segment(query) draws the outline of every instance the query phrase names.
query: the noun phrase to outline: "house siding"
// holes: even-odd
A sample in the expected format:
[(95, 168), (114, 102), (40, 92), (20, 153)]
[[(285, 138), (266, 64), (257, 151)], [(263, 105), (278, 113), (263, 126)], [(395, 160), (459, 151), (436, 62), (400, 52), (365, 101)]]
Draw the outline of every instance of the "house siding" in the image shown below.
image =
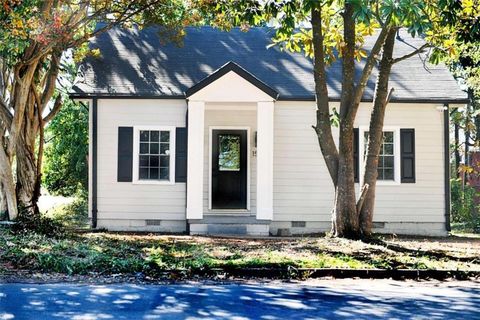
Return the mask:
[[(334, 196), (333, 187), (318, 145), (317, 138), (312, 128), (315, 121), (315, 105), (311, 102), (280, 102), (275, 103), (274, 169), (274, 217), (271, 227), (271, 232), (275, 233), (276, 229), (289, 227), (291, 221), (305, 221), (307, 227), (292, 229), (292, 232), (314, 232), (328, 230)], [(392, 185), (378, 184), (376, 190), (376, 204), (374, 222), (385, 223), (383, 228), (376, 228), (377, 232), (390, 232), (439, 235), (445, 234), (445, 217), (443, 149), (443, 114), (437, 110), (438, 105), (430, 104), (398, 104), (390, 103), (385, 118), (385, 126), (415, 129), (416, 145), (416, 183), (407, 183)], [(358, 111), (355, 127), (368, 126), (371, 109), (370, 104), (362, 104)], [(335, 130), (334, 133), (336, 140), (339, 132)]]
[[(97, 156), (98, 176), (97, 180), (98, 190), (98, 227), (105, 227), (111, 230), (146, 230), (176, 232), (185, 231), (185, 223), (186, 183), (180, 183), (160, 185), (156, 184), (135, 184), (131, 182), (117, 182), (118, 126), (165, 126), (186, 127), (186, 110), (187, 106), (185, 100), (133, 99), (98, 99), (98, 147)], [(160, 220), (160, 225), (147, 226), (146, 220)]]
[[(176, 183), (168, 185), (136, 184), (129, 182), (117, 182), (117, 163), (118, 127), (148, 125), (186, 127), (186, 100), (146, 99), (98, 99), (98, 181), (98, 227), (113, 230), (137, 230), (171, 232), (183, 232), (186, 228), (185, 214), (186, 210), (186, 183)], [(315, 106), (313, 102), (276, 101), (274, 113), (274, 135), (273, 220), (270, 225), (270, 232), (276, 235), (278, 228), (288, 228), (294, 234), (329, 231), (334, 193), (332, 184), (321, 153), (316, 136), (311, 126), (315, 123)], [(408, 234), (445, 235), (445, 225), (443, 116), (435, 104), (402, 104), (390, 103), (386, 114), (385, 126), (415, 129), (416, 167), (416, 182), (392, 185), (378, 185), (374, 219), (378, 232)], [(254, 153), (257, 118), (254, 102), (240, 106), (236, 104), (206, 104), (205, 112), (204, 147), (204, 183), (203, 200), (204, 214), (215, 214), (209, 208), (209, 186), (210, 126), (250, 127), (250, 210), (241, 214), (256, 215), (256, 158)], [(369, 104), (361, 104), (354, 127), (368, 126), (371, 108)], [(146, 220), (160, 220), (160, 224), (147, 225)], [(338, 137), (338, 132), (334, 129), (334, 136)]]

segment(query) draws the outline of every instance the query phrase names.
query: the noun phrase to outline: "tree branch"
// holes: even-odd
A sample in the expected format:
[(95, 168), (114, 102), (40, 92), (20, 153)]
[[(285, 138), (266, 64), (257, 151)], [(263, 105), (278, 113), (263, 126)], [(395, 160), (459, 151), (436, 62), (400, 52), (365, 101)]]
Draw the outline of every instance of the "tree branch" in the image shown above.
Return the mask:
[(52, 120), (55, 116), (60, 110), (62, 105), (62, 99), (60, 95), (58, 95), (56, 99), (53, 107), (47, 116), (45, 116), (43, 120), (45, 124)]
[(386, 27), (381, 29), (381, 31), (368, 57), (364, 67), (360, 78), (358, 83), (355, 88), (355, 92), (353, 102), (353, 108), (351, 108), (348, 117), (355, 117), (359, 105), (363, 96), (365, 88), (372, 73), (372, 71), (376, 63), (377, 58), (381, 50), (389, 32), (392, 27)]
[(9, 110), (4, 100), (0, 96), (0, 119), (4, 122), (6, 127), (10, 127), (11, 124), (13, 119), (13, 115)]
[(398, 58), (396, 58), (392, 60), (393, 62), (391, 63), (395, 64), (402, 61), (407, 59), (422, 52), (427, 48), (431, 46), (430, 44), (426, 43), (425, 44), (410, 53)]
[(359, 199), (358, 200), (356, 205), (357, 213), (360, 213), (362, 209), (364, 201), (366, 199), (369, 188), (369, 184), (364, 184), (362, 187)]
[(313, 66), (314, 70), (315, 92), (317, 109), (316, 114), (316, 126), (313, 127), (317, 135), (318, 141), (328, 169), (331, 178), (334, 185), (337, 185), (338, 160), (339, 156), (333, 135), (330, 120), (330, 114), (326, 73), (325, 66), (325, 59), (324, 44), (322, 28), (321, 7), (316, 8), (312, 8), (311, 14), (312, 24), (312, 38), (314, 57)]

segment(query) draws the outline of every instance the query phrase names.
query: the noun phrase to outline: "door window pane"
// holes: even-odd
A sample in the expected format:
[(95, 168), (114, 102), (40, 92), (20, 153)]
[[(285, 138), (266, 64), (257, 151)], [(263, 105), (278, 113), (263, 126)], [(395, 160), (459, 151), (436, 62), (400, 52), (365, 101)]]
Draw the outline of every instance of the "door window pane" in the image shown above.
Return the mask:
[(219, 156), (218, 163), (219, 171), (240, 171), (240, 136), (231, 134), (219, 134), (218, 138), (219, 148)]

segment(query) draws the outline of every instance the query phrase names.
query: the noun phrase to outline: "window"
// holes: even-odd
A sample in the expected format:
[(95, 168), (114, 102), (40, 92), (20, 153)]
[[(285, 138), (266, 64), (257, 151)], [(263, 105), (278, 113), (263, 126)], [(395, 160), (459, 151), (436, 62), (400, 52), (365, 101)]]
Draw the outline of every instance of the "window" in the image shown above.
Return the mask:
[(135, 181), (141, 183), (162, 183), (174, 181), (174, 134), (175, 130), (170, 128), (136, 127), (135, 134), (134, 173)]
[[(399, 171), (400, 169), (398, 161), (399, 161), (399, 139), (397, 136), (399, 130), (388, 130), (388, 129), (383, 132), (383, 139), (382, 144), (380, 149), (378, 165), (377, 171), (378, 173), (377, 180), (382, 181), (399, 182)], [(363, 148), (364, 162), (366, 158), (366, 151), (368, 146), (368, 142), (369, 132), (364, 130), (363, 135)], [(363, 171), (363, 166), (361, 166), (361, 167)]]
[(218, 140), (219, 138), (219, 157), (218, 162), (219, 171), (240, 171), (240, 136), (232, 134), (220, 134)]

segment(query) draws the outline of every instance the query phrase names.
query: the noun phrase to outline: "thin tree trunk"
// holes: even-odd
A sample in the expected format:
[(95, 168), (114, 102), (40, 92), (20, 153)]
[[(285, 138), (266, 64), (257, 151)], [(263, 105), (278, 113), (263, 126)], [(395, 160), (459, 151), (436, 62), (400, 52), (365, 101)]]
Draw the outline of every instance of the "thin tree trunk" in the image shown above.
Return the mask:
[[(372, 231), (377, 174), (379, 154), (383, 139), (383, 127), (386, 108), (388, 103), (389, 93), (388, 94), (389, 77), (393, 63), (393, 51), (395, 42), (396, 28), (390, 29), (385, 42), (382, 57), (379, 66), (379, 73), (377, 79), (372, 113), (370, 121), (368, 146), (366, 151), (365, 172), (363, 179), (363, 184), (368, 186), (369, 189), (360, 212), (360, 224), (362, 235), (366, 237), (370, 236)], [(396, 171), (401, 168), (395, 168)]]
[(0, 146), (0, 183), (2, 186), (2, 190), (4, 193), (4, 199), (8, 212), (8, 216), (9, 220), (13, 220), (17, 218), (18, 214), (17, 204), (17, 200), (15, 192), (15, 183), (11, 168), (11, 160), (7, 155), (6, 151), (4, 147)]
[(460, 172), (459, 170), (461, 161), (460, 148), (460, 127), (458, 123), (454, 123), (454, 142), (455, 168), (455, 176), (457, 179), (460, 178)]
[(2, 182), (0, 180), (0, 220), (3, 220), (7, 218), (8, 210), (7, 200), (5, 191), (4, 190)]
[(319, 145), (331, 178), (335, 187), (336, 185), (338, 166), (338, 153), (332, 132), (330, 120), (330, 115), (328, 94), (327, 81), (325, 67), (325, 58), (321, 17), (322, 17), (321, 6), (317, 8), (312, 8), (312, 25), (313, 41), (314, 59), (313, 63), (314, 67), (314, 76), (317, 108), (316, 115), (316, 126), (313, 127), (317, 135)]

